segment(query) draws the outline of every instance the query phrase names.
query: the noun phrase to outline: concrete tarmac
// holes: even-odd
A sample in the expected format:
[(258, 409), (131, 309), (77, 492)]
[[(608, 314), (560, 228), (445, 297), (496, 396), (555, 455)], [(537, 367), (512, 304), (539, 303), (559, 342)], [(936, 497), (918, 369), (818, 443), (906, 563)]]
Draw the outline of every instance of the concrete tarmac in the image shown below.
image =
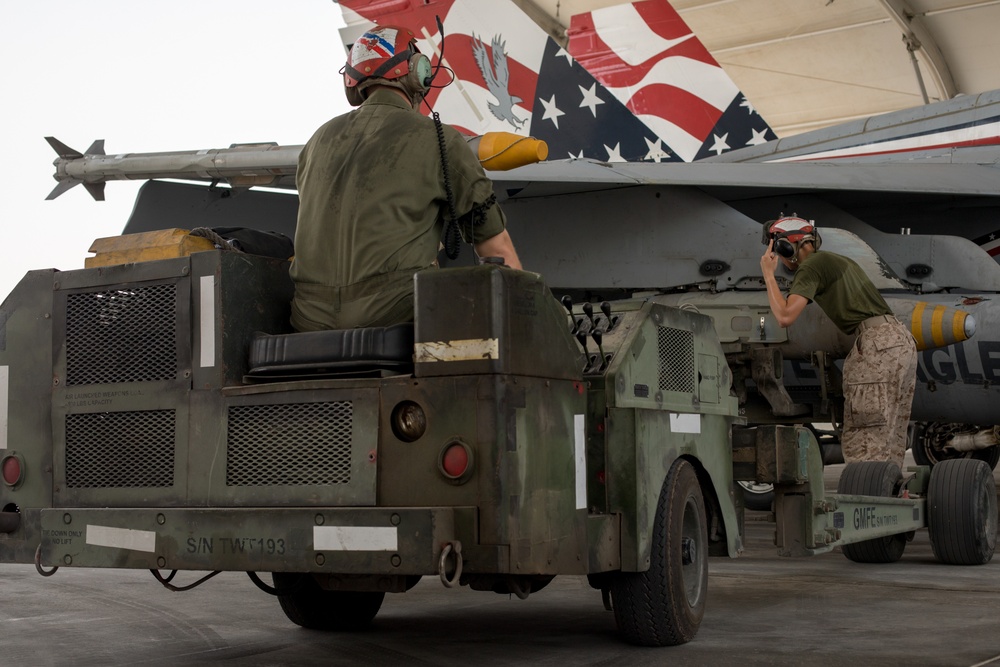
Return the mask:
[[(243, 573), (223, 573), (191, 592), (173, 593), (162, 588), (148, 572), (63, 568), (50, 578), (39, 577), (33, 566), (0, 566), (0, 665), (163, 665), (237, 664), (242, 665), (514, 665), (736, 665), (883, 666), (1000, 666), (1000, 554), (985, 566), (944, 566), (935, 560), (925, 531), (919, 531), (899, 562), (886, 565), (856, 564), (836, 552), (811, 558), (779, 559), (773, 546), (773, 524), (766, 513), (748, 513), (746, 553), (738, 559), (710, 559), (708, 608), (698, 636), (687, 645), (657, 649), (632, 647), (617, 640), (613, 614), (602, 609), (601, 596), (580, 577), (561, 577), (527, 600), (461, 589), (445, 590), (436, 578), (427, 577), (406, 594), (388, 595), (369, 632), (327, 633), (304, 630), (287, 621), (275, 599), (258, 590)], [(826, 485), (835, 487), (842, 466), (827, 466)], [(175, 585), (194, 582), (195, 573), (179, 573)]]

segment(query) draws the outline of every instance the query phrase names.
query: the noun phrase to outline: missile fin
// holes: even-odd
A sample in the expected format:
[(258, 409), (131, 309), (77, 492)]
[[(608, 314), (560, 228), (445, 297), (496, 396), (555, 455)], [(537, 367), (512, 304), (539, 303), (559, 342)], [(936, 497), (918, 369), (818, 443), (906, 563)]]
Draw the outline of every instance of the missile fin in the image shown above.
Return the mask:
[(46, 198), (46, 200), (53, 200), (68, 190), (80, 183), (80, 181), (74, 180), (65, 180), (59, 182), (56, 187), (52, 190)]
[[(74, 149), (71, 148), (54, 137), (45, 137), (45, 139), (60, 157), (66, 159), (78, 159), (83, 157), (83, 155)], [(103, 153), (103, 146), (102, 148), (102, 155)]]
[(105, 182), (95, 183), (84, 183), (83, 185), (91, 195), (95, 201), (105, 201)]
[(105, 140), (101, 139), (99, 140), (95, 140), (91, 145), (85, 152), (86, 155), (106, 155), (104, 145)]

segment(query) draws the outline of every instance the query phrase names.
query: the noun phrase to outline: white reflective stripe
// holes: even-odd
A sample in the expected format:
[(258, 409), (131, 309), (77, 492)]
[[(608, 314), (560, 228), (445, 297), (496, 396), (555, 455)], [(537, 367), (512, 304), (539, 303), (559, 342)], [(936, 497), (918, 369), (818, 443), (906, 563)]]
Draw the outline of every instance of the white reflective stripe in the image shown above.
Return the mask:
[(313, 527), (314, 550), (321, 551), (396, 551), (398, 547), (397, 527), (389, 527), (317, 526)]
[(214, 275), (200, 277), (199, 289), (200, 321), (200, 367), (215, 367), (215, 279)]
[(0, 367), (0, 449), (6, 449), (8, 446), (8, 417), (9, 411), (8, 407), (9, 395), (9, 367), (5, 365)]
[(415, 343), (415, 361), (419, 363), (441, 361), (462, 361), (486, 359), (499, 359), (499, 346), (497, 337), (489, 339), (477, 339)]
[(108, 547), (147, 552), (156, 552), (156, 532), (94, 525), (88, 525), (86, 529), (86, 541), (88, 545)]
[(686, 433), (701, 434), (701, 415), (685, 413), (680, 414), (672, 413), (670, 416), (670, 427), (672, 432), (677, 433)]
[(584, 415), (575, 413), (574, 418), (575, 467), (576, 495), (576, 509), (583, 509), (587, 507), (586, 480), (586, 453), (585, 426)]

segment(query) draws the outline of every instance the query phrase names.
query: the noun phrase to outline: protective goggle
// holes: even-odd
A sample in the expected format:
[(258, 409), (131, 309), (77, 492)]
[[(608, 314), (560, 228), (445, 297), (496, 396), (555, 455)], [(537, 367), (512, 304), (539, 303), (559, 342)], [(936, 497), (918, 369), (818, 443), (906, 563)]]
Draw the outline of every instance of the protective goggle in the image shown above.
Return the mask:
[(779, 222), (788, 218), (782, 218), (776, 221), (769, 221), (763, 225), (762, 234), (762, 244), (766, 246), (773, 241), (772, 250), (780, 256), (787, 259), (793, 258), (797, 253), (799, 244), (806, 240), (813, 241), (818, 250), (819, 236), (816, 227), (804, 220), (805, 227), (782, 231), (772, 231), (773, 227)]

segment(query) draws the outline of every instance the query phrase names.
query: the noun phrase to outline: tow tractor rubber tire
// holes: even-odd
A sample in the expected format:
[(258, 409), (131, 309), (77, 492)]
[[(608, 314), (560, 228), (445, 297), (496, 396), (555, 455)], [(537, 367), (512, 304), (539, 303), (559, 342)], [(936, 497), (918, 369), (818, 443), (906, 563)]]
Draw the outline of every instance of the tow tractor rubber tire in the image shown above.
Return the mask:
[(271, 574), (275, 588), (292, 591), (288, 594), (277, 596), (282, 610), (290, 621), (305, 628), (328, 631), (361, 630), (367, 628), (378, 612), (384, 598), (384, 592), (329, 591), (322, 589), (311, 575), (294, 573), (276, 573)]
[(772, 484), (762, 484), (740, 481), (738, 483), (742, 491), (745, 508), (756, 511), (771, 511), (774, 498), (774, 488)]
[(660, 493), (652, 535), (650, 565), (647, 571), (638, 573), (624, 572), (615, 574), (612, 579), (611, 592), (616, 622), (622, 638), (631, 643), (648, 646), (678, 645), (690, 641), (697, 633), (705, 611), (708, 582), (708, 546), (705, 503), (695, 470), (686, 460), (676, 460), (668, 473)]
[(987, 463), (974, 459), (953, 459), (940, 462), (932, 468), (927, 495), (927, 518), (930, 541), (935, 557), (942, 563), (960, 565), (980, 565), (991, 561), (996, 545), (998, 521), (997, 510), (997, 492), (992, 470)]
[[(895, 495), (903, 477), (896, 463), (875, 461), (849, 463), (843, 471), (838, 484), (837, 494), (890, 497)], [(861, 563), (889, 563), (898, 561), (902, 556), (907, 540), (905, 533), (844, 545), (842, 548), (843, 554), (850, 560)]]

